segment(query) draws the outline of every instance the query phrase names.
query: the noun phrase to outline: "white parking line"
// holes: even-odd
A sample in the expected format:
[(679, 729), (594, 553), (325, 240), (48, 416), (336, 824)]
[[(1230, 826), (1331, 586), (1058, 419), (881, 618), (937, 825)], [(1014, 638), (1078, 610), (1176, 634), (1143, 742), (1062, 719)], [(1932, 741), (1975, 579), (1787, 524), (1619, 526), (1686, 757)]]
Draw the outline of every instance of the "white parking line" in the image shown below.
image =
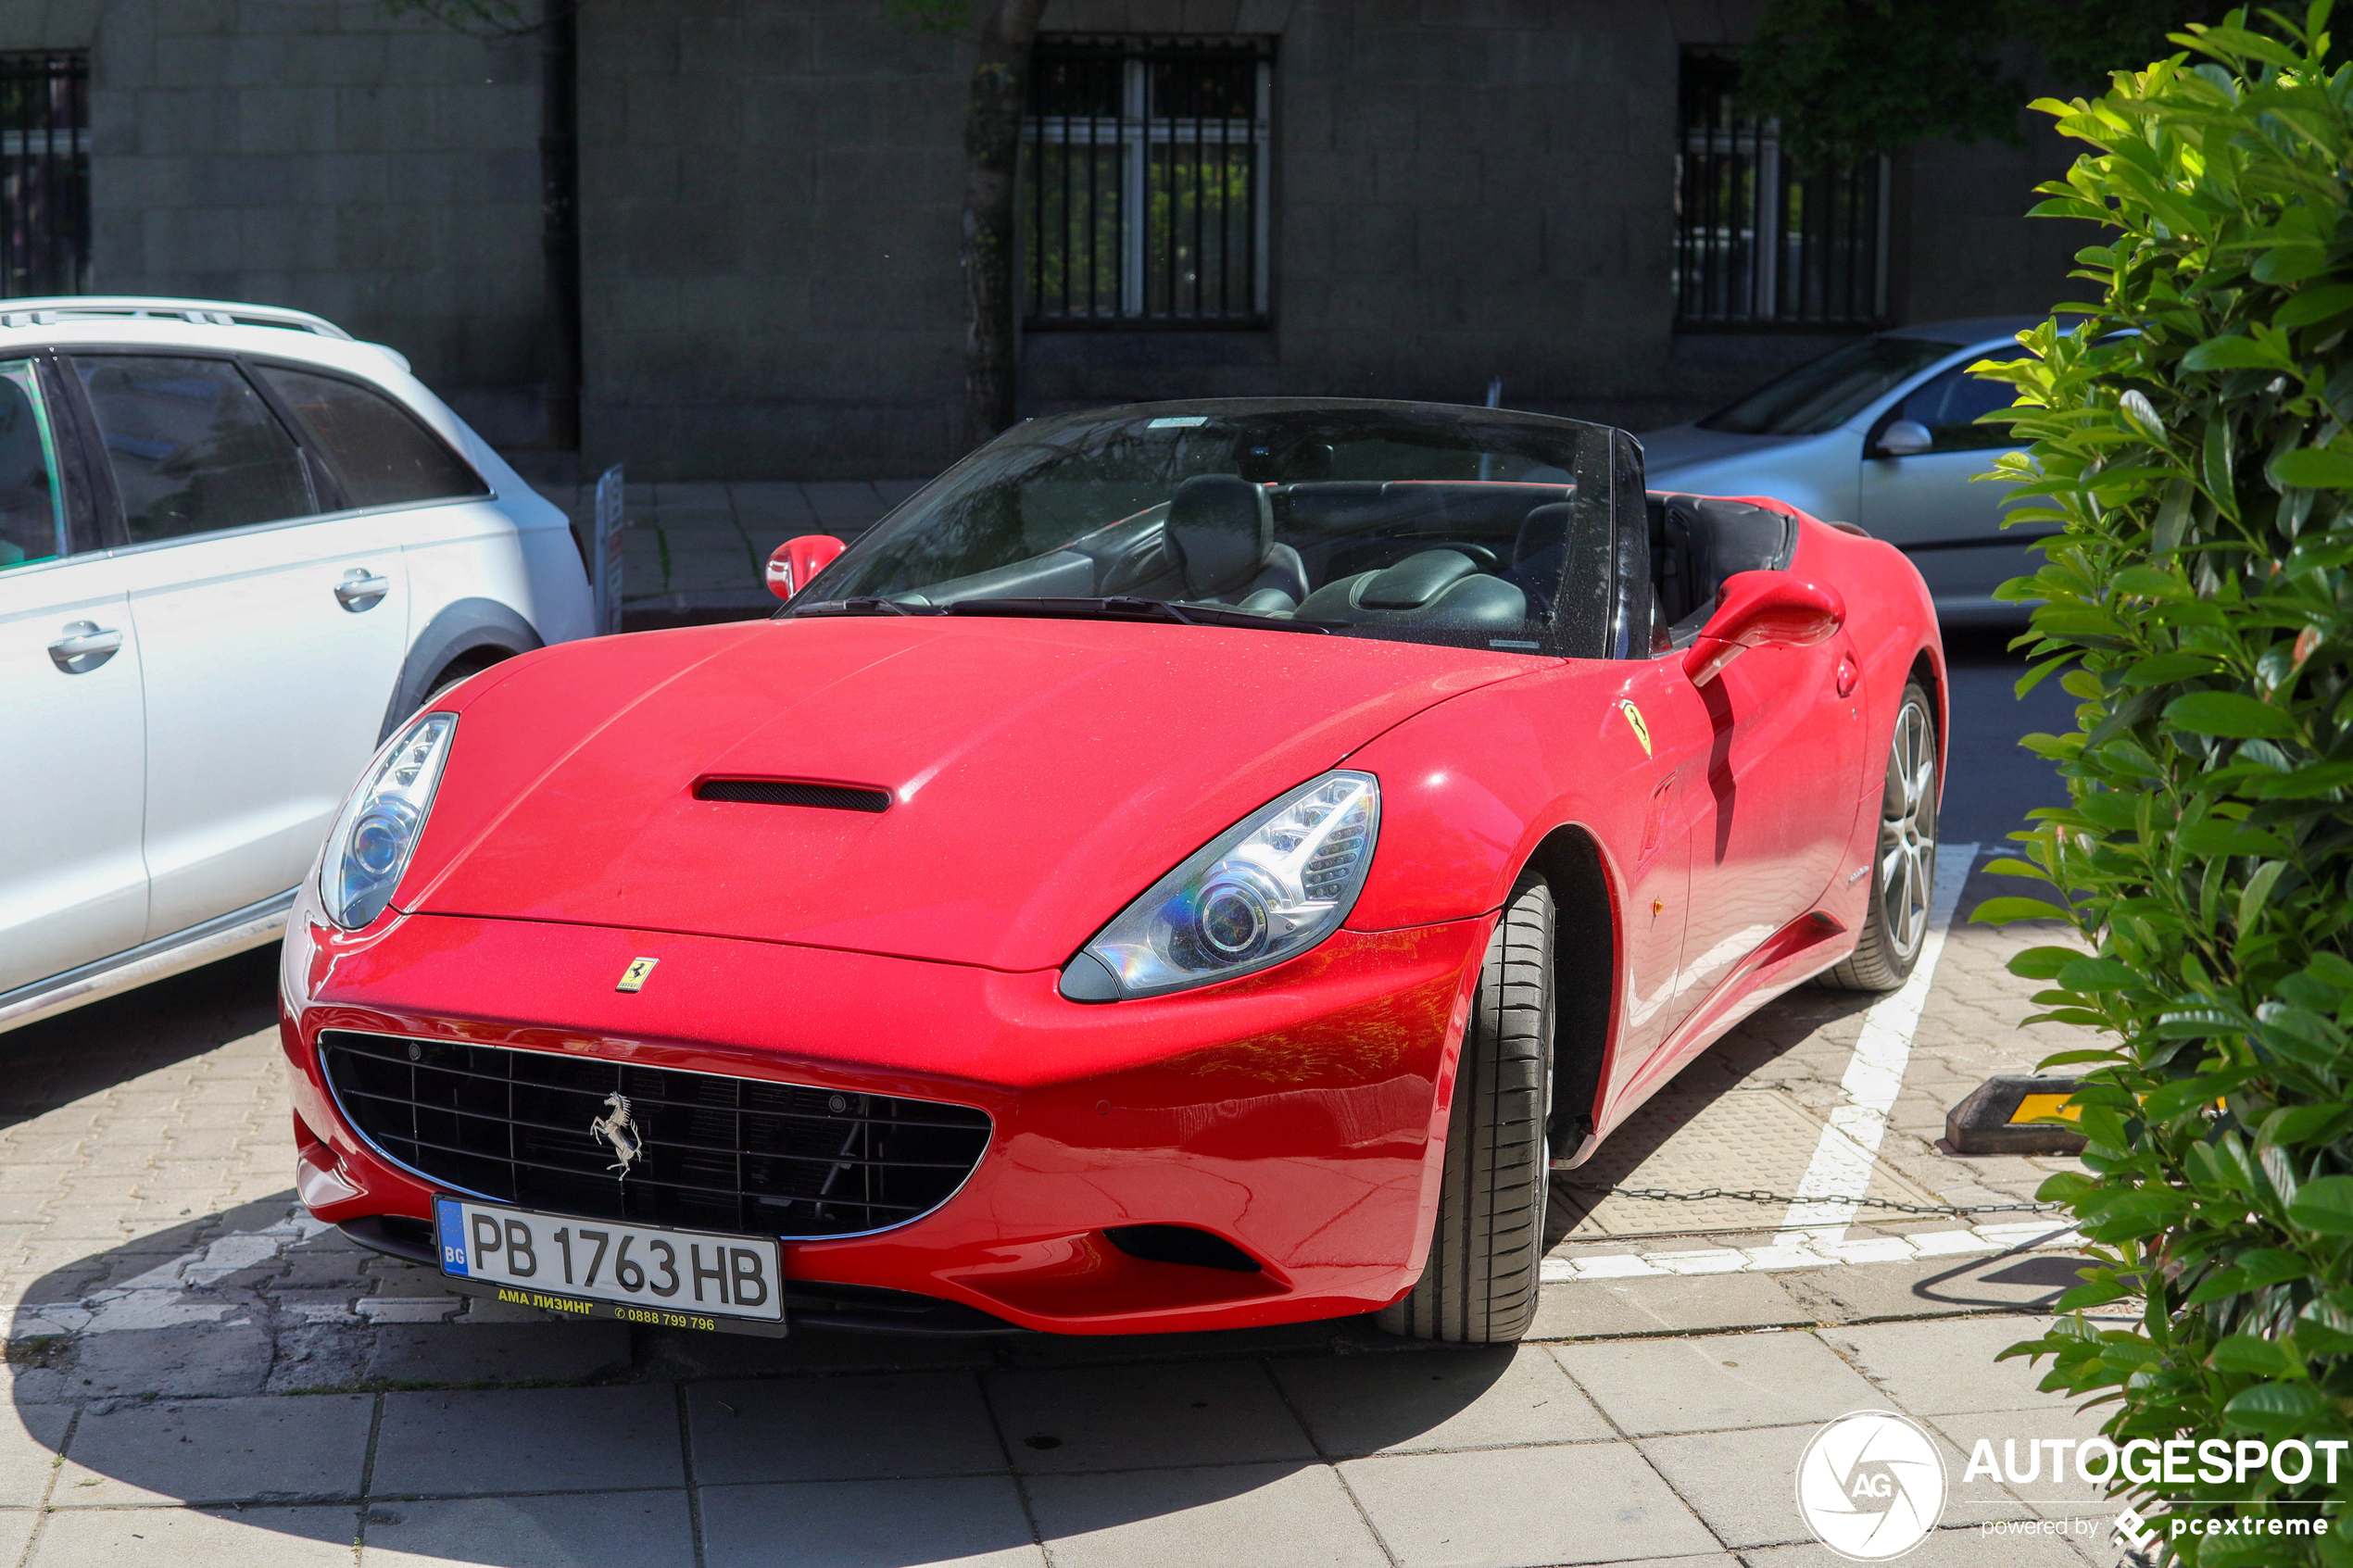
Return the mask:
[(1820, 1232), (1806, 1232), (1760, 1247), (1544, 1258), (1540, 1277), (1546, 1284), (1680, 1274), (1782, 1272), (1850, 1263), (1915, 1261), (1994, 1252), (2070, 1249), (2082, 1245), (2082, 1237), (2064, 1219), (2053, 1219), (1845, 1241)]
[(1946, 935), (1978, 850), (1976, 843), (1940, 846), (1922, 950), (1906, 985), (1869, 1009), (1841, 1085), (1848, 1102), (1833, 1110), (1780, 1228), (1802, 1230), (1824, 1247), (1840, 1245), (1866, 1194), (1890, 1112), (1900, 1092), (1913, 1038), (1928, 997)]

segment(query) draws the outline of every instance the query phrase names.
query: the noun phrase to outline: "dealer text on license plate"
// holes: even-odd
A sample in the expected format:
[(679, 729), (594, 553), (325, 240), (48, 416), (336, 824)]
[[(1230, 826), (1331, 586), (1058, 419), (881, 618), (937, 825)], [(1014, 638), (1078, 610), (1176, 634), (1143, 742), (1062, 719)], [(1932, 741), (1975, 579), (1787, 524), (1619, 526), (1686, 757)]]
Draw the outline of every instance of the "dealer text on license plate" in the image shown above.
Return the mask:
[(497, 1288), (497, 1298), (554, 1311), (676, 1327), (711, 1327), (711, 1319), (754, 1320), (783, 1327), (780, 1246), (775, 1239), (687, 1231), (542, 1213), (437, 1195), (436, 1231), (442, 1272), (452, 1279)]

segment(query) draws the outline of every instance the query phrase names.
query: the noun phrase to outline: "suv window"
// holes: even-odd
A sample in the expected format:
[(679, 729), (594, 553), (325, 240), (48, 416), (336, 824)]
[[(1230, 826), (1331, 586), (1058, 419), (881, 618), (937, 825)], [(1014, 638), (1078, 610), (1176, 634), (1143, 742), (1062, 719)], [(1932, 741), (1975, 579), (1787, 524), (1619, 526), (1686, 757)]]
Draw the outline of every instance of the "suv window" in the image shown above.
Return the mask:
[(65, 555), (64, 514), (57, 483), (55, 444), (31, 362), (28, 360), (0, 361), (0, 570)]
[(1964, 365), (1937, 375), (1909, 393), (1883, 417), (1885, 422), (1909, 418), (1927, 427), (1935, 440), (1930, 451), (1942, 452), (2008, 448), (2023, 445), (2007, 425), (1973, 423), (1979, 416), (2012, 405), (2017, 389), (2008, 383), (1986, 381), (1971, 376)]
[(131, 544), (137, 544), (301, 517), (317, 509), (302, 458), (292, 437), (234, 363), (223, 359), (111, 355), (79, 358), (74, 363), (87, 392), (115, 480)]
[(489, 490), (480, 476), (418, 420), (388, 396), (339, 378), (263, 364), (255, 370), (303, 422), (316, 448), (325, 454), (352, 507), (363, 508), (483, 495)]

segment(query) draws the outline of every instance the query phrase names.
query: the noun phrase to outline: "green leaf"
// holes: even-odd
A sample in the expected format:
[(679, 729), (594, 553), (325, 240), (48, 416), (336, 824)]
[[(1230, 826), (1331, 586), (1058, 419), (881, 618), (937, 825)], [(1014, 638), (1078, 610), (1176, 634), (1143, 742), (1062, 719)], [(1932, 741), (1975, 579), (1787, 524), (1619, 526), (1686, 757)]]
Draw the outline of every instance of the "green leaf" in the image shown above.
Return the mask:
[(2028, 947), (2012, 956), (2007, 965), (2011, 973), (2028, 979), (2045, 980), (2056, 979), (2068, 965), (2085, 960), (2085, 955), (2078, 948), (2051, 945)]
[(2164, 717), (2173, 726), (2199, 734), (2234, 738), (2294, 739), (2299, 728), (2289, 713), (2244, 694), (2233, 692), (2197, 692), (2177, 697), (2164, 707)]
[(2253, 932), (2257, 927), (2258, 920), (2281, 876), (2289, 868), (2286, 860), (2273, 859), (2266, 862), (2249, 880), (2241, 894), (2237, 910), (2237, 927), (2243, 933)]
[(2238, 515), (2233, 478), (2234, 446), (2231, 420), (2224, 416), (2208, 420), (2203, 449), (2201, 482), (2208, 496), (2223, 515), (2235, 521)]
[(2112, 960), (2101, 958), (2081, 958), (2066, 966), (2056, 978), (2060, 985), (2071, 991), (2089, 993), (2119, 991), (2146, 985), (2146, 977), (2129, 966)]
[(1975, 922), (2000, 924), (2021, 920), (2069, 920), (2072, 918), (2068, 910), (2041, 900), (2021, 897), (2007, 897), (1987, 899), (1978, 905), (1970, 918)]
[(2302, 1377), (2306, 1372), (2300, 1359), (2280, 1342), (2246, 1334), (2234, 1334), (2218, 1342), (2208, 1358), (2209, 1364), (2221, 1371), (2247, 1373), (2269, 1377)]
[(2288, 1210), (2288, 1221), (2303, 1229), (2327, 1235), (2353, 1236), (2353, 1176), (2328, 1175), (2305, 1183)]
[(2353, 489), (2353, 452), (2334, 448), (2305, 447), (2283, 453), (2271, 463), (2270, 473), (2274, 482), (2282, 485), (2315, 489)]
[(2311, 1271), (2309, 1261), (2296, 1254), (2281, 1248), (2259, 1248), (2241, 1255), (2237, 1261), (2250, 1288), (2259, 1288), (2308, 1277)]
[(2294, 370), (2294, 360), (2272, 346), (2245, 336), (2225, 335), (2195, 345), (2181, 361), (2183, 370), (2208, 371), (2247, 369)]
[(2273, 314), (2272, 324), (2283, 329), (2293, 329), (2322, 321), (2353, 308), (2353, 283), (2335, 283), (2302, 290)]
[(2122, 677), (2127, 685), (2143, 686), (2171, 684), (2213, 675), (2221, 672), (2221, 662), (2209, 657), (2186, 653), (2173, 652), (2151, 655), (2137, 660), (2126, 669)]
[(2331, 1407), (2327, 1397), (2309, 1384), (2270, 1383), (2249, 1387), (2233, 1396), (2223, 1408), (2223, 1414), (2233, 1426), (2281, 1436), (2307, 1436)]

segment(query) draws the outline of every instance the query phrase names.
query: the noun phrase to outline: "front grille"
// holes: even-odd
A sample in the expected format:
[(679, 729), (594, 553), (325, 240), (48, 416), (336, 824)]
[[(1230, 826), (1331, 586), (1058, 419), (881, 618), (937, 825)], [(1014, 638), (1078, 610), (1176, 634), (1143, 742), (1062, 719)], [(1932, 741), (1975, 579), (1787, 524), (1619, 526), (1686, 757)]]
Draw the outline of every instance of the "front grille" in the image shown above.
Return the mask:
[(893, 799), (891, 792), (878, 788), (833, 784), (804, 781), (737, 778), (714, 778), (702, 781), (695, 789), (695, 797), (702, 800), (811, 807), (879, 813), (887, 809)]
[[(497, 1201), (589, 1217), (802, 1239), (860, 1234), (906, 1223), (940, 1205), (961, 1185), (987, 1147), (992, 1124), (985, 1112), (966, 1107), (623, 1063), (601, 1058), (328, 1030), (320, 1036), (322, 1069), (346, 1117), (379, 1151), (438, 1185)], [(620, 1180), (612, 1149), (589, 1132), (614, 1095), (625, 1096), (645, 1151)]]

